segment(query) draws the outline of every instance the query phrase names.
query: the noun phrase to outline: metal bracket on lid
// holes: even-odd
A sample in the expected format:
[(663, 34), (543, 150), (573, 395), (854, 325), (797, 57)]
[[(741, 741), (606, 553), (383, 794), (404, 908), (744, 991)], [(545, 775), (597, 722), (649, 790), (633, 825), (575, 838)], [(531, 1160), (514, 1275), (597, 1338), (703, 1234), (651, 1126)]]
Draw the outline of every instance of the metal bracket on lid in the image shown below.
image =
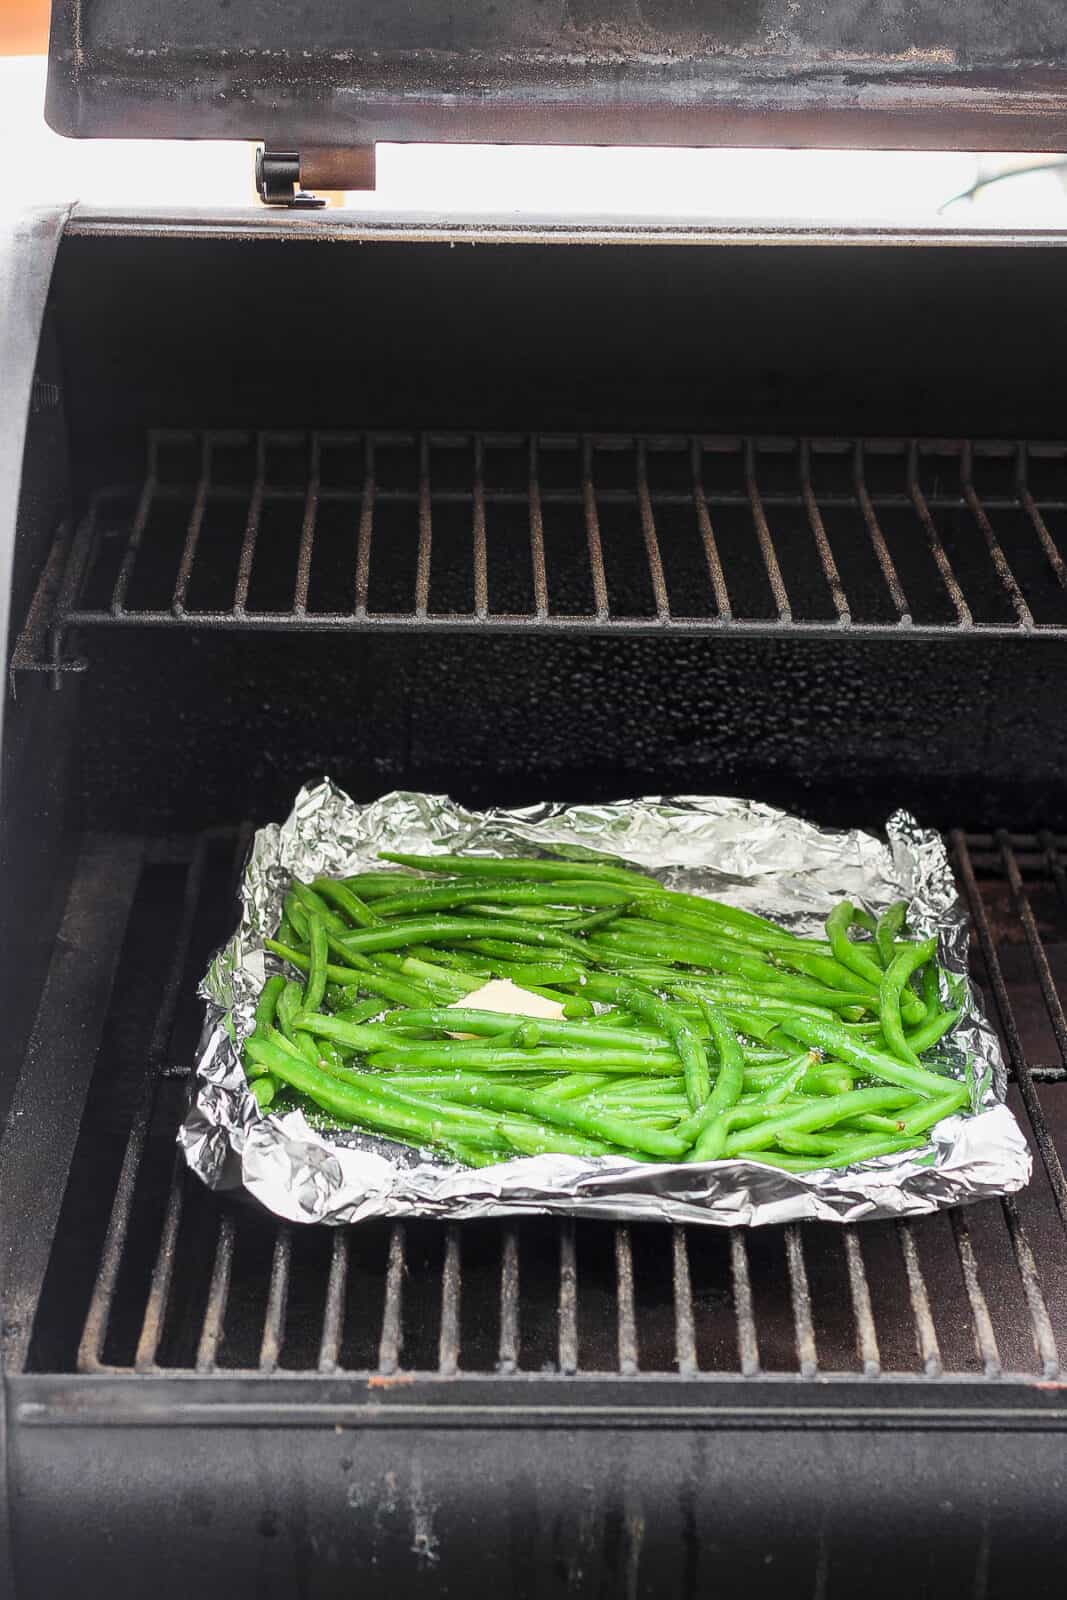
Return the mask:
[(256, 153), (256, 189), (264, 204), (295, 209), (322, 208), (327, 202), (312, 191), (317, 187), (336, 191), (373, 190), (375, 186), (375, 147), (365, 146), (309, 149), (301, 152), (271, 150), (261, 146)]

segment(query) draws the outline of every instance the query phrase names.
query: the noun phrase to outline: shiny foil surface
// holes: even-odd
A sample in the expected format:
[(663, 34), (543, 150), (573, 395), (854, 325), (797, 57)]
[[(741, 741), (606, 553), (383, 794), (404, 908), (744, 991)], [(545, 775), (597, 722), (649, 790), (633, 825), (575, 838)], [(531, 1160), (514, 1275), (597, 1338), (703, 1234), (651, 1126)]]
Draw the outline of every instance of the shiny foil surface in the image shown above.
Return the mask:
[[(291, 1221), (343, 1224), (371, 1217), (440, 1216), (456, 1219), (548, 1212), (602, 1218), (752, 1226), (811, 1218), (843, 1222), (916, 1214), (1016, 1191), (1030, 1179), (1031, 1160), (1023, 1133), (1004, 1101), (1007, 1074), (996, 1036), (967, 977), (968, 927), (941, 837), (901, 811), (888, 818), (884, 842), (865, 832), (822, 829), (764, 804), (719, 797), (648, 798), (602, 805), (539, 805), (516, 810), (469, 811), (443, 796), (398, 792), (360, 806), (326, 779), (301, 791), (289, 817), (256, 833), (243, 877), (239, 928), (213, 960), (200, 988), (208, 1012), (195, 1066), (195, 1098), (177, 1138), (190, 1167), (213, 1189), (243, 1188), (272, 1212)], [(378, 851), (530, 855), (548, 846), (579, 858), (589, 850), (650, 871), (667, 887), (711, 896), (772, 918), (797, 933), (818, 935), (832, 904), (845, 897), (875, 913), (902, 896), (909, 902), (909, 931), (937, 936), (942, 967), (966, 980), (962, 1017), (930, 1057), (958, 1077), (971, 1072), (974, 1110), (945, 1119), (932, 1130), (927, 1146), (839, 1170), (794, 1174), (743, 1159), (673, 1165), (612, 1157), (534, 1156), (471, 1170), (366, 1133), (312, 1128), (301, 1111), (262, 1113), (249, 1089), (241, 1062), (242, 1043), (254, 1026), (254, 1006), (266, 977), (284, 966), (263, 948), (280, 921), (283, 899), (292, 877), (341, 876), (379, 867)]]

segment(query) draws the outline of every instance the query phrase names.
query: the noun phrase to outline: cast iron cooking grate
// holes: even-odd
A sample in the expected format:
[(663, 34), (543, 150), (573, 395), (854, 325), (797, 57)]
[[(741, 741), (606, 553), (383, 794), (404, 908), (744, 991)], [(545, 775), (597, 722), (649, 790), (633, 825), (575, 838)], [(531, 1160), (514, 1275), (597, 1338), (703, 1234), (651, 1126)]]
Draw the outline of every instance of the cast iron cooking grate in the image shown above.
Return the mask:
[(342, 1230), (292, 1228), (235, 1197), (210, 1193), (187, 1174), (173, 1147), (200, 1019), (194, 984), (232, 916), (232, 888), (250, 836), (247, 829), (161, 843), (111, 836), (88, 840), (79, 864), (5, 1146), (4, 1248), (9, 1265), (5, 1344), (10, 1371), (99, 1373), (362, 1373), (375, 1382), (419, 1376), (604, 1375), (684, 1379), (857, 1378), (1056, 1380), (1067, 1341), (1067, 1028), (1060, 996), (1067, 971), (1067, 840), (1049, 835), (952, 835), (953, 862), (973, 919), (975, 973), (987, 993), (1013, 1069), (1012, 1098), (1035, 1149), (1035, 1181), (1022, 1195), (912, 1222), (735, 1231), (530, 1219), (453, 1224), (377, 1221)]
[(80, 670), (84, 635), (118, 627), (339, 631), (543, 631), (933, 636), (1067, 634), (1067, 571), (1061, 551), (1067, 510), (1067, 444), (998, 442), (541, 434), (150, 432), (144, 481), (96, 490), (74, 532), (61, 529), (14, 654), (12, 670)]

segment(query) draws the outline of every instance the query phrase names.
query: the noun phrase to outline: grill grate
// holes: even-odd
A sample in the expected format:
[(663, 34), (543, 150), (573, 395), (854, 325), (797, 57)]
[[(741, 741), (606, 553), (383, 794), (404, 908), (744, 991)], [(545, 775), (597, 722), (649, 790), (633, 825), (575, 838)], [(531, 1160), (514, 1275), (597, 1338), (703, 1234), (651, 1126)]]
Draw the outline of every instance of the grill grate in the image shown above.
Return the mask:
[[(1030, 1189), (1018, 1197), (918, 1221), (845, 1227), (811, 1226), (743, 1232), (534, 1219), (472, 1224), (370, 1223), (351, 1230), (293, 1229), (251, 1205), (209, 1194), (173, 1157), (173, 1137), (198, 1022), (194, 980), (224, 929), (231, 885), (248, 845), (245, 830), (144, 851), (142, 872), (122, 879), (131, 902), (126, 941), (82, 948), (94, 982), (107, 993), (111, 978), (141, 946), (144, 983), (117, 982), (46, 1272), (47, 1241), (28, 1250), (19, 1300), (30, 1308), (23, 1325), (7, 1332), (11, 1369), (98, 1373), (337, 1372), (507, 1375), (527, 1373), (708, 1376), (1056, 1378), (1067, 1339), (1067, 1192), (1060, 1152), (1067, 1148), (1067, 1036), (1056, 977), (1067, 970), (1067, 840), (1050, 836), (951, 836), (956, 869), (973, 914), (976, 975), (991, 990), (1012, 1066), (1016, 1099), (1039, 1157)], [(95, 844), (85, 859), (98, 878), (108, 849), (127, 862), (140, 854), (123, 839)], [(101, 1210), (101, 1179), (114, 1172), (110, 1215)], [(49, 1027), (62, 997), (52, 990)], [(70, 976), (75, 994), (88, 974)]]
[(125, 627), (324, 631), (501, 630), (919, 635), (1067, 633), (1067, 568), (1059, 547), (1067, 506), (1067, 445), (995, 442), (655, 436), (152, 431), (143, 483), (96, 491), (78, 528), (58, 538), (13, 657), (13, 670), (75, 671), (85, 665), (76, 640), (80, 632)]

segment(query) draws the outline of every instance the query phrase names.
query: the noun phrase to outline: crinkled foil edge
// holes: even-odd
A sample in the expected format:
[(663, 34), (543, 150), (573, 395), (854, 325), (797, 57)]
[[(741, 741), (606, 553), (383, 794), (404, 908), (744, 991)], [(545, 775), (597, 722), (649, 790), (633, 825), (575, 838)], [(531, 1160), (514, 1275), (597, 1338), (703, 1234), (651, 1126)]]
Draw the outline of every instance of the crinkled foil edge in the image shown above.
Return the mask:
[[(736, 1226), (814, 1219), (842, 1222), (915, 1215), (1016, 1191), (1028, 1181), (1032, 1163), (1024, 1135), (1005, 1101), (1006, 1072), (998, 1041), (967, 975), (968, 926), (942, 840), (901, 810), (887, 820), (885, 842), (863, 832), (824, 829), (763, 804), (722, 797), (651, 797), (605, 805), (543, 804), (517, 810), (470, 811), (442, 796), (397, 791), (361, 806), (326, 779), (301, 791), (288, 819), (257, 831), (242, 880), (240, 926), (213, 960), (200, 988), (207, 1014), (195, 1066), (195, 1098), (177, 1137), (189, 1166), (212, 1189), (242, 1188), (278, 1216), (294, 1222), (349, 1223), (372, 1217), (438, 1216), (459, 1219), (534, 1213)], [(844, 895), (876, 912), (896, 898), (908, 898), (910, 925), (923, 935), (938, 934), (942, 966), (961, 980), (963, 1015), (938, 1052), (957, 1075), (972, 1072), (974, 1114), (944, 1119), (921, 1150), (874, 1160), (848, 1170), (796, 1175), (744, 1160), (672, 1165), (607, 1157), (584, 1159), (544, 1154), (470, 1171), (370, 1135), (315, 1130), (300, 1112), (261, 1114), (240, 1064), (242, 1043), (252, 1027), (255, 1002), (266, 976), (282, 967), (263, 946), (279, 920), (290, 878), (351, 874), (377, 864), (378, 851), (474, 850), (506, 856), (546, 847), (607, 852), (655, 873), (667, 886), (715, 895), (806, 933), (816, 933), (832, 903)]]

